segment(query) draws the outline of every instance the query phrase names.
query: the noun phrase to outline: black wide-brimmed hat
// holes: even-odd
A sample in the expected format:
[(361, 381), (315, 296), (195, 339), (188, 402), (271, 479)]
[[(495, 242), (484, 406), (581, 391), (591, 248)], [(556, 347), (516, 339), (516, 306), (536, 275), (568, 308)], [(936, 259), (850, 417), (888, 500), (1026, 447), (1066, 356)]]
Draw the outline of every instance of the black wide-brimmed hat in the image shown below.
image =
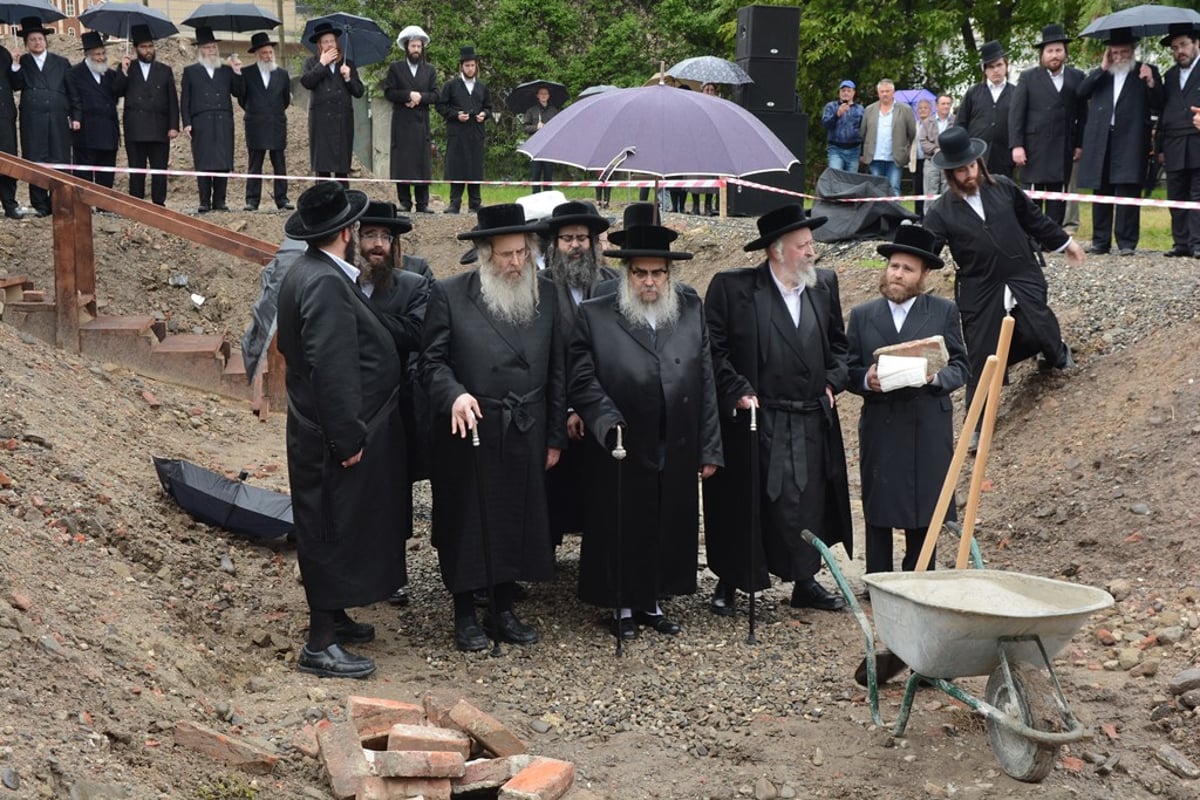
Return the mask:
[(144, 24), (134, 24), (130, 30), (130, 39), (135, 47), (140, 44), (149, 42), (154, 43), (154, 37), (151, 32), (149, 26)]
[(478, 56), (476, 53), (473, 45), (462, 45), (460, 48), (459, 65), (467, 61), (478, 61)]
[(593, 236), (610, 228), (610, 222), (599, 214), (595, 207), (580, 201), (569, 201), (557, 205), (543, 222), (548, 231), (554, 232), (568, 225), (585, 225)]
[(936, 252), (941, 250), (941, 243), (936, 235), (921, 226), (913, 224), (902, 224), (897, 229), (893, 242), (879, 245), (876, 250), (882, 255), (889, 258), (893, 253), (900, 252), (911, 254), (921, 258), (928, 269), (941, 269), (945, 264)]
[(85, 53), (92, 50), (105, 46), (105, 40), (103, 35), (97, 31), (88, 31), (81, 35), (80, 40), (82, 48)]
[(603, 251), (604, 256), (623, 259), (630, 259), (640, 257), (663, 258), (667, 260), (688, 260), (693, 258), (692, 253), (670, 250), (670, 243), (678, 237), (677, 233), (669, 228), (657, 225), (641, 225), (627, 228), (610, 236), (610, 240), (616, 241), (618, 233), (620, 249), (608, 250)]
[[(623, 219), (623, 230), (610, 233), (608, 237), (610, 242), (619, 246), (624, 246), (626, 237), (626, 231), (636, 227), (655, 226), (659, 223), (658, 209), (654, 203), (646, 202), (629, 204), (624, 210)], [(669, 231), (673, 234), (669, 241), (673, 241), (679, 235), (673, 231)]]
[(218, 43), (212, 28), (205, 26), (196, 28), (195, 45), (198, 47), (204, 45)]
[(499, 235), (519, 233), (543, 233), (546, 229), (541, 222), (526, 222), (524, 208), (519, 204), (514, 203), (480, 207), (477, 212), (477, 224), (472, 230), (458, 234), (457, 238), (461, 240), (475, 240), (488, 238)]
[(756, 221), (760, 237), (744, 245), (744, 251), (748, 252), (764, 249), (781, 236), (789, 232), (803, 228), (816, 229), (826, 222), (828, 218), (821, 216), (814, 217), (808, 216), (800, 204), (788, 204), (764, 214)]
[(1132, 45), (1136, 46), (1140, 41), (1140, 37), (1134, 35), (1130, 28), (1118, 28), (1110, 31), (1106, 44), (1109, 45)]
[(1200, 39), (1200, 26), (1190, 23), (1173, 23), (1169, 25), (1167, 34), (1160, 40), (1160, 46), (1169, 47), (1174, 39), (1179, 36), (1188, 36), (1193, 39)]
[(324, 181), (308, 189), (298, 197), (297, 209), (285, 223), (285, 234), (290, 238), (307, 241), (324, 238), (352, 224), (364, 214), (370, 201), (363, 191), (344, 189), (338, 182)]
[(932, 157), (934, 165), (940, 169), (956, 169), (971, 163), (983, 156), (987, 149), (987, 144), (984, 140), (970, 137), (965, 128), (956, 125), (948, 127), (938, 138), (939, 152)]
[(253, 53), (262, 47), (267, 46), (275, 47), (279, 43), (272, 41), (269, 34), (263, 31), (253, 34), (248, 52)]
[(340, 38), (343, 32), (340, 28), (334, 27), (329, 21), (322, 21), (315, 26), (313, 32), (309, 37), (308, 41), (313, 44), (317, 43), (322, 36), (328, 33), (332, 33), (336, 37)]
[(368, 205), (366, 211), (360, 219), (360, 227), (374, 225), (387, 227), (397, 234), (403, 234), (411, 231), (413, 226), (410, 218), (404, 215), (399, 214), (396, 205), (390, 202), (372, 201)]
[(980, 50), (980, 59), (981, 67), (986, 67), (987, 64), (997, 60), (1006, 58), (1007, 54), (997, 40), (992, 40), (985, 43)]
[(17, 34), (24, 40), (30, 35), (36, 33), (40, 33), (44, 35), (49, 35), (55, 33), (54, 29), (45, 28), (40, 17), (34, 16), (23, 18), (20, 23), (20, 29)]
[(1035, 44), (1036, 47), (1041, 48), (1052, 43), (1065, 43), (1069, 42), (1071, 37), (1067, 36), (1062, 25), (1057, 23), (1044, 26), (1042, 30), (1041, 41)]

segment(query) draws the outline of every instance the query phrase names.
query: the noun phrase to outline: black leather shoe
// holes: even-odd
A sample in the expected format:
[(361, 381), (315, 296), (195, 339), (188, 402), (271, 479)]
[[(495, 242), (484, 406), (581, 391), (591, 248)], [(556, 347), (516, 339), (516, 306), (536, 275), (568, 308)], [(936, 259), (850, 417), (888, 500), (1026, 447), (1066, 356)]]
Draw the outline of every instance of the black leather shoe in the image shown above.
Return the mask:
[(1137, 253), (1134, 248), (1120, 248), (1118, 252), (1120, 256), (1129, 257), (1133, 256)]
[(1188, 247), (1176, 245), (1171, 248), (1173, 249), (1166, 251), (1163, 255), (1166, 257), (1189, 257), (1193, 255), (1192, 251)]
[(419, 206), (415, 209), (417, 213), (428, 214), (433, 214), (434, 212), (426, 206)]
[(343, 649), (340, 645), (335, 643), (323, 650), (314, 652), (304, 645), (298, 660), (298, 670), (324, 677), (365, 678), (372, 674), (376, 668), (374, 661), (369, 658), (351, 653)]
[(412, 203), (399, 203), (398, 206), (399, 210), (405, 213), (409, 213), (412, 209)]
[(227, 212), (231, 209), (226, 205), (222, 205), (214, 206), (212, 211)]
[(24, 218), (25, 214), (19, 209), (14, 209), (5, 210), (5, 217), (10, 219), (19, 220)]
[(632, 617), (626, 617), (619, 620), (609, 618), (608, 625), (609, 632), (616, 637), (619, 628), (619, 634), (622, 639), (631, 640), (638, 637), (638, 628)]
[(460, 208), (457, 206), (449, 206), (442, 212), (445, 214), (456, 214), (460, 213)]
[(1110, 246), (1106, 245), (1099, 245), (1092, 243), (1084, 246), (1085, 252), (1097, 255), (1105, 255), (1110, 253)]
[(410, 598), (408, 593), (407, 586), (400, 587), (387, 598), (387, 602), (392, 605), (397, 607), (406, 606), (410, 603)]
[(455, 636), (456, 646), (459, 651), (466, 652), (482, 651), (488, 647), (489, 641), (487, 636), (475, 618), (464, 618), (455, 620)]
[(841, 597), (830, 592), (813, 579), (796, 581), (790, 603), (792, 608), (812, 608), (821, 610), (836, 611), (845, 607), (845, 602)]
[(52, 215), (51, 209), (39, 208), (34, 211), (35, 215), (40, 218), (44, 218)]
[(633, 619), (637, 622), (651, 628), (660, 634), (671, 635), (678, 635), (681, 631), (681, 626), (677, 623), (669, 619), (663, 614), (652, 614), (640, 611), (635, 611)]
[(281, 203), (277, 203), (277, 209), (282, 210), (294, 210), (294, 206), (290, 201), (286, 201), (286, 200)]
[(247, 203), (244, 207), (243, 211), (250, 212), (254, 212), (258, 210), (258, 204)]
[(490, 620), (484, 624), (488, 632), (501, 641), (521, 645), (526, 645), (535, 643), (539, 641), (539, 635), (536, 629), (521, 622), (512, 611), (503, 611), (498, 614), (499, 623), (498, 628), (492, 624)]
[(197, 208), (197, 213), (202, 214), (210, 212), (211, 208), (206, 205), (202, 205)]
[(719, 582), (710, 600), (709, 607), (710, 611), (715, 614), (720, 616), (731, 617), (737, 615), (736, 606), (736, 590), (731, 586), (727, 586)]
[(373, 625), (366, 623), (356, 622), (348, 618), (335, 624), (335, 636), (339, 644), (372, 642), (375, 638), (375, 630)]

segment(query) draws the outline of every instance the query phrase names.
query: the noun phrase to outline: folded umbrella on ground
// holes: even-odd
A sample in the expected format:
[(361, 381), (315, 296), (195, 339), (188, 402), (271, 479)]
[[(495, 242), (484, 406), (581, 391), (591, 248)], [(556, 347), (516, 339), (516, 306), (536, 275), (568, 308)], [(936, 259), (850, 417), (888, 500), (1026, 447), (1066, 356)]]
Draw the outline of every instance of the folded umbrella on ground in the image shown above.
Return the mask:
[(233, 480), (184, 460), (153, 457), (155, 468), (165, 493), (169, 494), (182, 509), (198, 521), (257, 539), (265, 540), (274, 539), (292, 533), (294, 529), (291, 497), (281, 493), (247, 485), (243, 479)]

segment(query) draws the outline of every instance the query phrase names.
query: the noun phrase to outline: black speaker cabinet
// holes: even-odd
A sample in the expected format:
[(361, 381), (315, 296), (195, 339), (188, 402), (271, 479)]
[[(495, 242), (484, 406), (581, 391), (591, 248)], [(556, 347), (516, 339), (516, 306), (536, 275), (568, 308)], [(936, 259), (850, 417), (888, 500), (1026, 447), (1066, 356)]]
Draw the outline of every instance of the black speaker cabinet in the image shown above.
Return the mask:
[(735, 50), (735, 58), (773, 58), (798, 59), (799, 33), (801, 18), (801, 8), (793, 6), (752, 6), (738, 8)]
[(780, 113), (789, 113), (797, 110), (796, 86), (797, 80), (797, 61), (788, 59), (742, 58), (736, 62), (750, 75), (754, 83), (734, 86), (733, 100), (744, 108), (753, 112), (762, 111)]
[[(769, 128), (789, 149), (799, 162), (788, 173), (776, 172), (748, 175), (745, 179), (760, 184), (797, 192), (804, 192), (805, 186), (808, 115), (804, 113), (776, 113), (762, 112), (753, 114)], [(729, 213), (736, 216), (759, 216), (783, 205), (798, 203), (804, 204), (803, 198), (730, 184), (727, 198)]]

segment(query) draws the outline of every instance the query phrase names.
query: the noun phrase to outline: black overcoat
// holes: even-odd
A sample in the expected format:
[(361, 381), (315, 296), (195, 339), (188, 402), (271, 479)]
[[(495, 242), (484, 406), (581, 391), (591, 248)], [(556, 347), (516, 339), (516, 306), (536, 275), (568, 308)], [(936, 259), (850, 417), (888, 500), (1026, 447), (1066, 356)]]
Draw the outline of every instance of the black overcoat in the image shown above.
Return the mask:
[[(473, 181), (482, 180), (484, 176), (485, 127), (492, 114), (492, 104), (489, 90), (482, 81), (476, 79), (473, 91), (469, 92), (460, 74), (445, 83), (439, 96), (437, 110), (445, 119), (447, 138), (444, 179), (452, 181)], [(466, 111), (470, 117), (466, 123), (457, 120), (458, 111)], [(486, 114), (484, 122), (476, 121), (475, 116), (482, 111)]]
[(1078, 99), (1077, 90), (1084, 77), (1083, 71), (1064, 65), (1062, 90), (1056, 89), (1048, 71), (1041, 66), (1023, 71), (1010, 104), (1008, 143), (1010, 148), (1025, 147), (1027, 161), (1020, 171), (1021, 183), (1067, 183), (1070, 178), (1075, 148), (1081, 146), (1085, 105)]
[(969, 87), (955, 116), (955, 124), (966, 128), (970, 137), (982, 139), (988, 144), (986, 165), (993, 174), (1010, 176), (1014, 170), (1009, 139), (1009, 116), (1015, 89), (1012, 84), (1006, 83), (997, 100), (993, 100), (989, 87), (985, 81)]
[[(953, 455), (954, 447), (953, 407), (951, 394), (969, 380), (969, 366), (957, 309), (952, 301), (924, 293), (915, 298), (900, 331), (896, 331), (889, 302), (883, 297), (860, 305), (851, 310), (848, 328), (849, 350), (849, 390), (864, 397), (858, 429), (862, 501), (865, 523), (872, 526), (911, 529), (928, 526)], [(877, 348), (938, 335), (943, 336), (950, 360), (937, 374), (938, 385), (899, 389), (884, 393), (866, 390), (864, 380)], [(951, 502), (946, 519), (955, 520), (955, 506)]]
[(232, 96), (244, 92), (244, 78), (227, 65), (216, 67), (211, 78), (203, 65), (196, 63), (184, 68), (181, 79), (181, 116), (184, 127), (191, 126), (191, 139), (195, 170), (205, 171), (231, 171), (234, 163), (234, 125)]
[[(433, 66), (423, 61), (419, 63), (414, 77), (406, 59), (390, 64), (384, 85), (384, 96), (393, 104), (390, 146), (390, 177), (395, 180), (430, 180), (432, 176), (432, 146), (429, 112), (438, 100), (437, 75)], [(421, 103), (412, 109), (406, 106), (413, 91), (420, 93)]]
[(1107, 162), (1109, 184), (1141, 184), (1145, 177), (1146, 165), (1152, 146), (1151, 135), (1152, 117), (1161, 111), (1163, 103), (1163, 84), (1156, 67), (1151, 66), (1154, 88), (1150, 88), (1138, 76), (1142, 63), (1136, 62), (1128, 75), (1116, 104), (1114, 122), (1113, 79), (1112, 73), (1097, 68), (1088, 73), (1079, 86), (1079, 95), (1087, 104), (1087, 118), (1083, 135), (1078, 181), (1079, 187), (1100, 189), (1104, 167)]
[(245, 113), (244, 124), (247, 150), (287, 150), (287, 124), (286, 111), (291, 101), (291, 81), (287, 70), (278, 67), (269, 73), (268, 83), (264, 85), (261, 71), (256, 64), (243, 67), (241, 92), (234, 94)]
[(16, 130), (17, 114), (16, 102), (13, 93), (12, 55), (8, 49), (0, 45), (0, 151), (12, 154), (17, 154), (17, 134)]
[(80, 130), (72, 132), (72, 142), (75, 147), (94, 150), (115, 151), (119, 148), (120, 135), (117, 100), (123, 93), (127, 78), (120, 69), (108, 69), (97, 81), (85, 62), (72, 66), (67, 79), (72, 85), (78, 106), (72, 113), (72, 118), (80, 122)]
[(322, 65), (318, 57), (312, 56), (305, 60), (300, 83), (312, 93), (309, 102), (309, 141), (311, 169), (315, 172), (349, 173), (353, 152), (354, 122), (353, 99), (364, 96), (365, 88), (354, 65), (350, 61), (350, 80), (343, 80), (337, 62), (332, 65)]
[(170, 67), (158, 62), (151, 62), (147, 78), (143, 77), (140, 63), (135, 60), (129, 65), (124, 95), (123, 127), (126, 141), (169, 143), (169, 130), (180, 130), (179, 100), (173, 73)]
[(71, 142), (70, 114), (79, 104), (74, 95), (74, 87), (66, 80), (71, 67), (67, 58), (47, 52), (43, 68), (39, 70), (31, 54), (25, 52), (19, 60), (21, 69), (12, 75), (14, 89), (21, 90), (20, 115), (21, 152), (25, 159), (42, 162), (69, 163)]
[[(485, 308), (477, 270), (435, 282), (427, 309), (420, 372), (429, 396), (433, 428), (433, 543), (438, 549), (442, 578), (452, 594), (487, 586), (481, 534), (479, 497), (472, 460), (480, 459), (487, 505), (486, 512), (495, 583), (552, 580), (554, 571), (547, 517), (544, 475), (547, 449), (565, 447), (565, 380), (564, 349), (556, 328), (557, 309), (552, 284), (538, 276), (540, 300), (536, 318), (522, 329), (497, 319)], [(473, 395), (481, 406), (480, 448), (450, 433), (450, 413), (454, 400), (464, 392)]]
[[(397, 402), (402, 374), (401, 361), (392, 337), (362, 293), (329, 256), (312, 246), (292, 264), (280, 286), (278, 304), (278, 345), (287, 362), (286, 379), (288, 397), (287, 452), (299, 562), (310, 609), (337, 609), (364, 605), (384, 599), (403, 583), (403, 542), (411, 533), (411, 501), (403, 455), (405, 443)], [(340, 464), (362, 449), (362, 461), (346, 469)]]
[[(1194, 125), (1192, 107), (1200, 107), (1200, 69), (1193, 68), (1186, 83), (1181, 88), (1179, 80), (1180, 68), (1175, 64), (1164, 75), (1164, 103), (1157, 130), (1157, 151), (1165, 156), (1165, 170), (1170, 171), (1200, 169), (1200, 131)], [(1200, 213), (1192, 210), (1191, 214)]]

